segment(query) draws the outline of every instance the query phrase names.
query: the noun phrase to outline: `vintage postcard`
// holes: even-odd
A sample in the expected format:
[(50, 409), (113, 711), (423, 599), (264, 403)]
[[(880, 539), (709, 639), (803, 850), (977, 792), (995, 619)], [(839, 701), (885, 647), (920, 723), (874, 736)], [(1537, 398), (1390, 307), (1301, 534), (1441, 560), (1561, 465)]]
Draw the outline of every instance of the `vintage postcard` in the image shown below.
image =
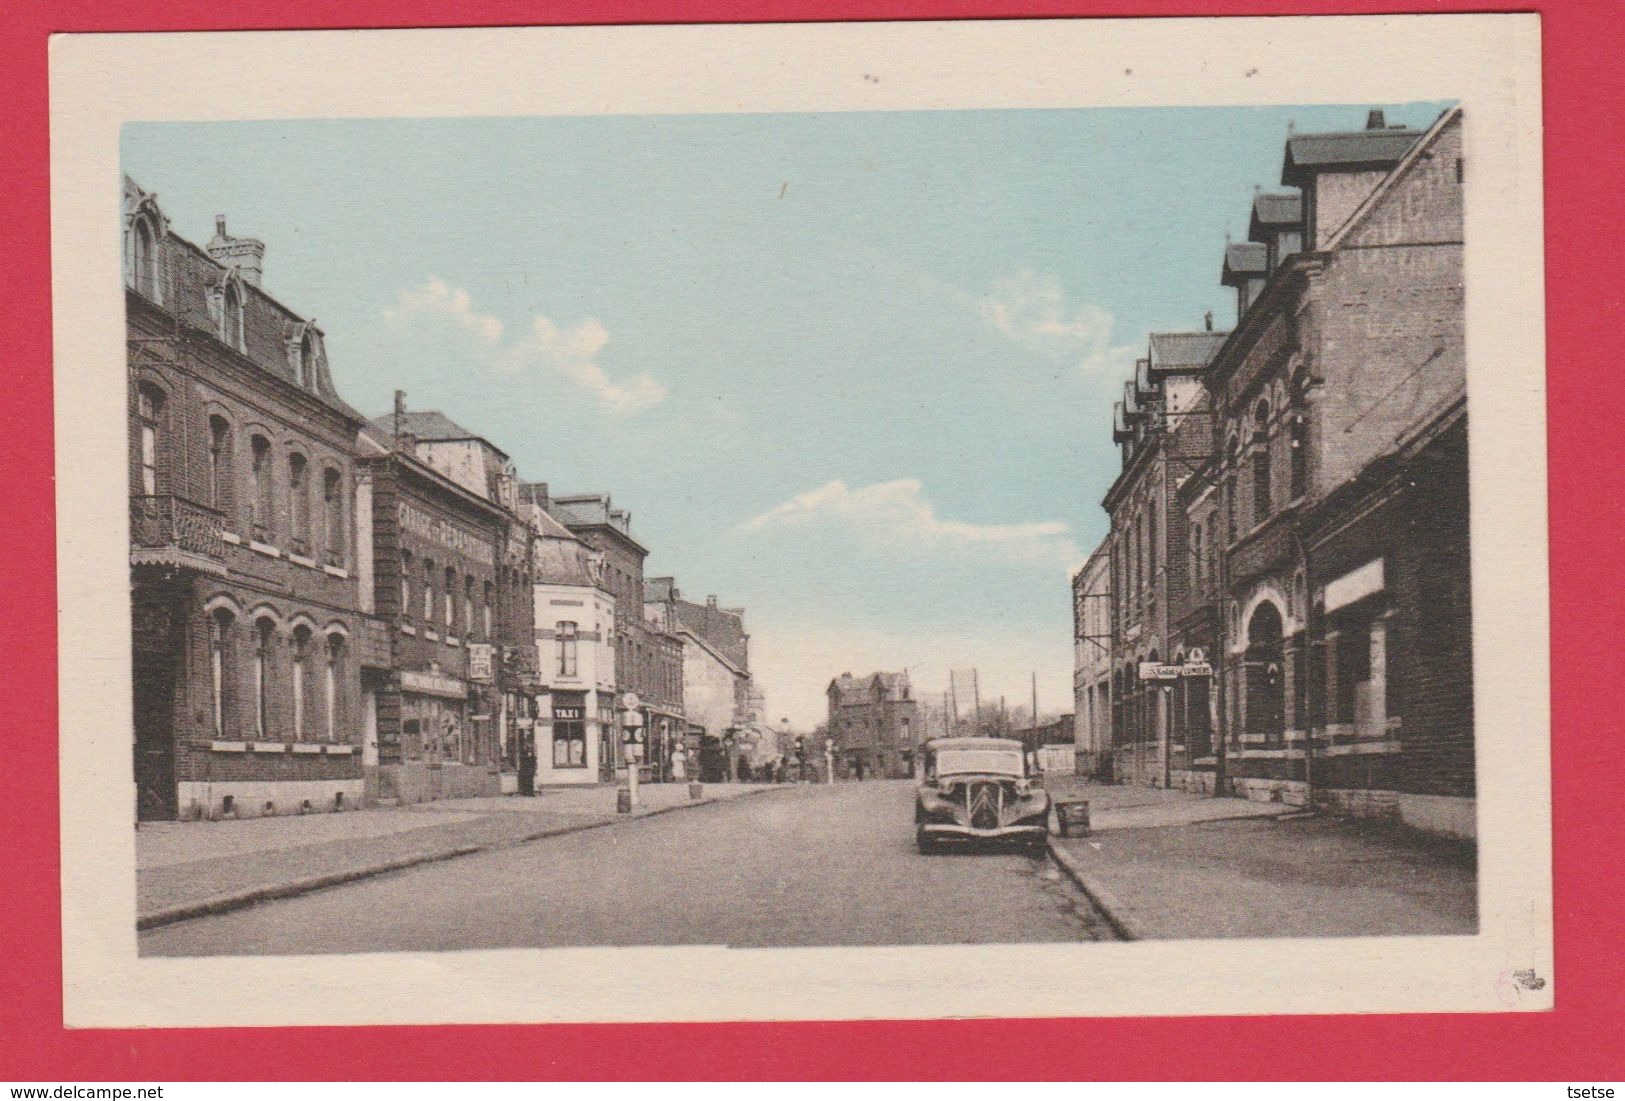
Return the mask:
[(1541, 1010), (1552, 1005), (1538, 19), (1491, 15), (63, 36), (51, 51), (60, 546), (65, 1017), (70, 1027)]

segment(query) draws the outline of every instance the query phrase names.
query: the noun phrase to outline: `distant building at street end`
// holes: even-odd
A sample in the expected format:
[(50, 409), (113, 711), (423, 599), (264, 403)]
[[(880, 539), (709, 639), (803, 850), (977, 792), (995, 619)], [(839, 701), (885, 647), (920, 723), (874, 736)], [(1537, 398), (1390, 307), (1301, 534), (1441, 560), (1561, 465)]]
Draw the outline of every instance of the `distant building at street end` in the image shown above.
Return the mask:
[(852, 775), (904, 778), (913, 775), (918, 737), (921, 731), (918, 707), (906, 672), (877, 672), (859, 679), (846, 672), (833, 679), (827, 688), (828, 710), (828, 730), (834, 739), (840, 764)]
[(1074, 742), (1078, 774), (1110, 779), (1111, 747), (1111, 682), (1112, 678), (1110, 560), (1109, 536), (1072, 578), (1074, 637)]
[(713, 594), (702, 604), (684, 599), (672, 576), (647, 579), (645, 590), (647, 620), (656, 631), (681, 639), (683, 660), (683, 702), (687, 725), (685, 744), (689, 770), (698, 767), (702, 778), (717, 780), (737, 775), (741, 760), (754, 771), (779, 757), (778, 738), (762, 721), (762, 701), (749, 670), (749, 636), (744, 627), (744, 608), (722, 608)]

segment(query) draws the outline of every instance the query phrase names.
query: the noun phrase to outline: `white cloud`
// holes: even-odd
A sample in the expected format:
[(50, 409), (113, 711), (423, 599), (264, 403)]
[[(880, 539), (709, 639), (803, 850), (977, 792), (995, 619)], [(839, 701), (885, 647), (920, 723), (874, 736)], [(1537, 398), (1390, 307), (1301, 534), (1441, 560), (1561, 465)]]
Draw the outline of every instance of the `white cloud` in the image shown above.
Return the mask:
[(479, 365), (500, 374), (518, 376), (539, 368), (551, 371), (590, 394), (610, 413), (630, 417), (655, 407), (669, 396), (669, 386), (645, 372), (619, 382), (613, 381), (598, 360), (611, 337), (599, 320), (588, 318), (566, 327), (541, 314), (533, 317), (528, 332), (516, 339), (503, 341), (504, 326), (498, 318), (475, 311), (467, 291), (452, 288), (435, 277), (421, 286), (400, 292), (396, 306), (384, 310), (385, 318), (403, 325), (429, 319), (444, 320), (473, 338), (472, 354)]
[(1093, 375), (1124, 373), (1132, 366), (1135, 351), (1132, 345), (1114, 345), (1111, 341), (1114, 319), (1108, 311), (1092, 304), (1070, 304), (1058, 279), (1024, 271), (1015, 276), (996, 281), (990, 293), (975, 299), (977, 312), (984, 321), (1015, 342), (1055, 360), (1076, 364), (1083, 373)]
[(968, 549), (1033, 563), (1049, 563), (1070, 569), (1083, 557), (1064, 523), (1052, 521), (1005, 524), (982, 524), (943, 519), (925, 496), (919, 480), (904, 479), (851, 488), (841, 479), (798, 495), (738, 525), (738, 531), (750, 532), (809, 526), (837, 527), (875, 545), (902, 548), (911, 555), (926, 549)]

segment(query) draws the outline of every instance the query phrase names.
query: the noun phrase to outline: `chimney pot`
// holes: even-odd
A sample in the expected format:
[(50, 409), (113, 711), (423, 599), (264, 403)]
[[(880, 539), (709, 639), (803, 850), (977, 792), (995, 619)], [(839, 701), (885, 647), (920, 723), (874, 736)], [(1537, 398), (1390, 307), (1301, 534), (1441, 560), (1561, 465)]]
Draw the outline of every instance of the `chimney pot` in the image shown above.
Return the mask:
[(1384, 112), (1379, 109), (1368, 111), (1368, 117), (1366, 127), (1369, 130), (1380, 130), (1386, 128)]
[(1211, 311), (1206, 312), (1204, 317), (1205, 329), (1210, 332), (1213, 330), (1213, 315)]
[(226, 236), (226, 217), (223, 215), (217, 215), (215, 220), (216, 224), (216, 235), (222, 238)]

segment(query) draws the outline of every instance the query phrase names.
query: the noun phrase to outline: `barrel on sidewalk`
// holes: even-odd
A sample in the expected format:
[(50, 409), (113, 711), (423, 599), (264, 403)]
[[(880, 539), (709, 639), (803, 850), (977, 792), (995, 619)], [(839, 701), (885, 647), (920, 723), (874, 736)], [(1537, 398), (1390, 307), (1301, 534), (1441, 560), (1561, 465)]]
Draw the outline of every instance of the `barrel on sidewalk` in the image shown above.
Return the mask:
[(1090, 805), (1088, 800), (1063, 800), (1056, 803), (1057, 817), (1060, 835), (1064, 837), (1081, 837), (1088, 836), (1090, 831)]

